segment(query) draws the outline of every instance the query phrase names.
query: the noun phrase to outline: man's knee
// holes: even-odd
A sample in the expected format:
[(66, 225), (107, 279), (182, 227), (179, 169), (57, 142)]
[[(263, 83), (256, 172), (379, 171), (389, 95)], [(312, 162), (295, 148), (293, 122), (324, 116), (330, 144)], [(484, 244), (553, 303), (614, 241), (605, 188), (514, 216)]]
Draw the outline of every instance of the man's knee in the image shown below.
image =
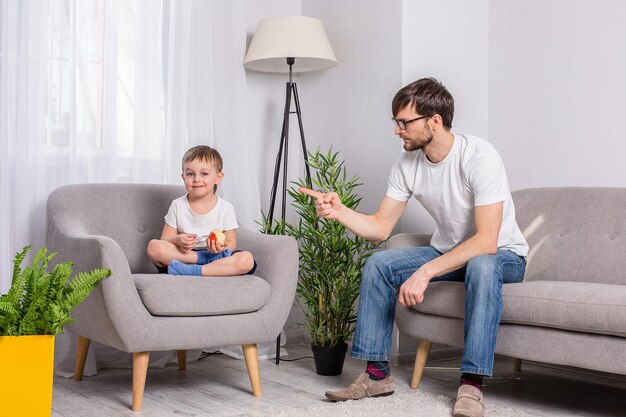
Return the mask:
[(500, 281), (497, 262), (496, 255), (480, 255), (469, 260), (466, 267), (465, 282), (466, 287), (470, 285), (482, 287), (489, 286), (489, 287)]
[(388, 255), (386, 257), (386, 251), (380, 251), (382, 252), (377, 252), (371, 255), (366, 261), (364, 267), (364, 271), (368, 271), (380, 273), (383, 273), (390, 268)]
[(366, 261), (363, 269), (362, 280), (362, 284), (368, 285), (368, 281), (376, 281), (380, 280), (380, 277), (388, 277), (392, 274), (389, 258), (385, 253), (385, 251), (373, 253)]
[(475, 276), (478, 275), (493, 275), (493, 274), (497, 267), (496, 259), (496, 255), (487, 254), (477, 256), (469, 260), (466, 267), (467, 274)]
[(500, 268), (495, 255), (481, 255), (470, 260), (467, 265), (465, 279), (465, 286), (468, 291), (468, 295), (473, 294), (470, 298), (476, 300), (483, 300), (492, 299), (492, 297), (500, 297), (502, 285), (502, 277), (499, 268)]

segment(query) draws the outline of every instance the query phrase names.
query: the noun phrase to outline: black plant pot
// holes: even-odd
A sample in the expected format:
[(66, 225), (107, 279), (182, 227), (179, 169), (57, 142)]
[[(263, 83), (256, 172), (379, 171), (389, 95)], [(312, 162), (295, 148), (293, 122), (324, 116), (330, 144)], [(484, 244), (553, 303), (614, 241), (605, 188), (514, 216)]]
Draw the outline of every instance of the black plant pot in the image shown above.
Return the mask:
[(347, 350), (347, 343), (341, 344), (343, 345), (333, 347), (319, 346), (311, 345), (313, 353), (315, 364), (317, 374), (321, 375), (330, 376), (340, 375), (342, 372), (344, 361)]

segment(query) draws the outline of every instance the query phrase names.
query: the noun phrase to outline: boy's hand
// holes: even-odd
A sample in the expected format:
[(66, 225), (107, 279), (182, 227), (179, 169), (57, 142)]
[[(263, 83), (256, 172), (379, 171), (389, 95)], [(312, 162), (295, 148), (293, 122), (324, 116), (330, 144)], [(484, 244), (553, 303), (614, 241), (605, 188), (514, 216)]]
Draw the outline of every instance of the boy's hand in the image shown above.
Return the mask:
[(339, 211), (343, 206), (337, 193), (333, 192), (327, 193), (323, 193), (306, 188), (300, 186), (299, 191), (300, 192), (315, 198), (316, 213), (321, 217), (327, 219), (338, 219), (339, 215)]
[(208, 238), (207, 239), (207, 249), (211, 251), (212, 253), (216, 254), (221, 252), (225, 249), (227, 248), (227, 241), (224, 242), (224, 244), (220, 244), (217, 240), (212, 240)]
[(177, 235), (176, 241), (176, 245), (180, 248), (184, 250), (192, 250), (196, 245), (196, 240), (197, 234), (192, 234), (185, 233)]

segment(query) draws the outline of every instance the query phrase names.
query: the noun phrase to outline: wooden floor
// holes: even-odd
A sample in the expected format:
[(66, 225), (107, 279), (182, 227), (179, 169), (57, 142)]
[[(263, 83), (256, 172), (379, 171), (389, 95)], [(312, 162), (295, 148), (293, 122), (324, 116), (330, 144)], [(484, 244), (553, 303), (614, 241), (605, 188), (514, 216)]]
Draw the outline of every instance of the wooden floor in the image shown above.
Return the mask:
[[(340, 389), (350, 384), (357, 374), (363, 371), (363, 362), (347, 357), (343, 374), (337, 377), (318, 376), (315, 372), (313, 359), (304, 359), (275, 365), (273, 360), (260, 360), (263, 398), (253, 398), (244, 362), (224, 355), (213, 355), (204, 359), (189, 363), (186, 371), (179, 371), (175, 363), (162, 369), (149, 369), (141, 414), (130, 411), (131, 391), (131, 369), (108, 369), (99, 371), (97, 376), (85, 377), (79, 382), (55, 376), (52, 417), (171, 416), (263, 416), (274, 413), (325, 404), (324, 391), (331, 389)], [(551, 367), (525, 362), (522, 372), (512, 372), (512, 361), (506, 358), (497, 358), (495, 376), (486, 381), (486, 400), (497, 405), (519, 409), (545, 416), (626, 416), (626, 378), (610, 374), (588, 374), (577, 370)], [(457, 387), (459, 358), (429, 361), (420, 388), (425, 391), (455, 397)], [(410, 390), (411, 365), (393, 367), (397, 393)], [(288, 359), (311, 355), (309, 346), (288, 346)]]

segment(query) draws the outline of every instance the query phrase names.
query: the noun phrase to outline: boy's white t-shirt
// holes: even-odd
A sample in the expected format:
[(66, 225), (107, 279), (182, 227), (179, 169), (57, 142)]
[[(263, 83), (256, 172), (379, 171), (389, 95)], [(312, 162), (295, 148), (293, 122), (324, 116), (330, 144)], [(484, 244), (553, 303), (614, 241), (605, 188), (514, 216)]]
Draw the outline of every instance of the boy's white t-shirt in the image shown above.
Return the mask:
[(475, 234), (474, 207), (503, 201), (503, 217), (498, 239), (498, 248), (510, 250), (521, 256), (528, 256), (528, 245), (515, 221), (515, 211), (504, 166), (501, 157), (492, 145), (484, 139), (455, 132), (453, 146), (445, 159), (436, 164), (429, 161), (421, 150), (404, 152), (391, 170), (388, 182), (387, 196), (399, 201), (407, 201), (412, 195), (419, 201), (434, 219), (437, 226), (431, 240), (431, 245), (441, 252), (445, 253)]
[[(225, 200), (216, 196), (218, 198), (215, 207), (208, 213), (203, 215), (194, 212), (191, 208), (187, 199), (187, 194), (174, 200), (171, 204), (167, 213), (164, 218), (166, 224), (176, 229), (180, 233), (186, 233), (195, 234), (199, 237), (208, 236), (212, 230), (216, 229), (223, 230), (232, 230), (238, 228), (238, 226), (233, 205)], [(206, 242), (204, 239), (198, 243), (198, 247), (206, 247)]]

